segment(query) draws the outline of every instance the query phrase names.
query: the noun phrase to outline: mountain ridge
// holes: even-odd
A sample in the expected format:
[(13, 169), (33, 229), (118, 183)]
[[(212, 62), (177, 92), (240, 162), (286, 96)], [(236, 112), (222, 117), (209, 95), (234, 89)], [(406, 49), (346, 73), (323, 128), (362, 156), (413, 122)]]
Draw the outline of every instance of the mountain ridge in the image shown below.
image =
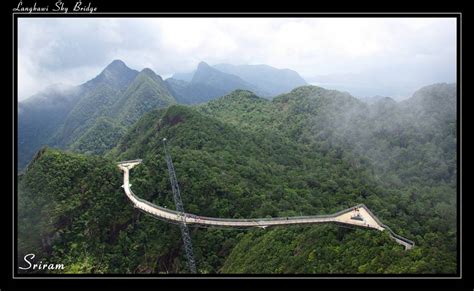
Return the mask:
[[(249, 89), (262, 97), (271, 98), (280, 94), (290, 92), (293, 88), (304, 85), (308, 83), (295, 71), (288, 69), (278, 69), (264, 64), (258, 65), (243, 65), (219, 64), (211, 66), (204, 62), (200, 62), (198, 65), (198, 69), (187, 73), (175, 73), (171, 78), (167, 79), (174, 83), (177, 80), (191, 83), (197, 71), (201, 68), (200, 70), (212, 68), (217, 70), (223, 73), (232, 75), (251, 85), (251, 89), (247, 84), (247, 88), (242, 87), (239, 89)], [(230, 91), (226, 89), (226, 94), (230, 93)]]
[[(387, 233), (339, 228), (335, 226), (307, 226), (249, 231), (213, 229), (192, 229), (191, 234), (199, 273), (302, 274), (455, 274), (457, 265), (456, 232), (456, 131), (452, 131), (452, 108), (442, 105), (452, 97), (452, 89), (438, 96), (434, 87), (424, 93), (423, 100), (408, 107), (398, 103), (391, 107), (380, 109), (364, 103), (349, 94), (313, 86), (304, 86), (270, 100), (259, 97), (250, 91), (236, 90), (225, 96), (197, 106), (175, 104), (147, 112), (127, 130), (116, 146), (102, 158), (47, 149), (38, 157), (21, 178), (19, 199), (21, 213), (29, 214), (20, 217), (20, 255), (33, 248), (45, 253), (44, 258), (62, 258), (79, 273), (187, 273), (187, 268), (178, 227), (150, 218), (131, 206), (120, 188), (122, 177), (115, 163), (121, 160), (141, 158), (143, 163), (133, 169), (132, 181), (135, 193), (145, 200), (164, 207), (175, 209), (161, 140), (166, 137), (187, 212), (205, 216), (241, 218), (298, 216), (334, 212), (363, 202), (398, 233), (416, 242), (416, 247), (408, 252), (391, 240)], [(437, 122), (424, 118), (433, 112), (451, 118)], [(426, 107), (434, 109), (418, 119), (413, 114)], [(40, 245), (47, 237), (51, 245)], [(51, 216), (38, 215), (50, 211)]]
[[(19, 115), (19, 133), (20, 153), (18, 161), (18, 168), (23, 168), (36, 151), (45, 145), (53, 146), (65, 149), (71, 147), (77, 150), (83, 149), (90, 153), (100, 154), (114, 146), (123, 133), (125, 128), (135, 121), (144, 113), (156, 107), (166, 106), (176, 101), (167, 88), (162, 78), (154, 73), (151, 69), (146, 68), (139, 72), (129, 68), (122, 60), (114, 60), (94, 78), (80, 85), (73, 87), (74, 96), (59, 97), (65, 100), (73, 99), (73, 102), (63, 102), (49, 110), (39, 97), (19, 102), (19, 109), (23, 113)], [(92, 136), (104, 134), (107, 129), (119, 130), (117, 135), (106, 134), (110, 137), (103, 140)], [(81, 141), (90, 141), (95, 139), (101, 151), (92, 150), (85, 144), (81, 144)], [(42, 99), (48, 100), (51, 94), (46, 94)], [(127, 91), (130, 86), (135, 87)], [(30, 116), (37, 117), (31, 120)], [(43, 134), (38, 136), (37, 131)], [(108, 140), (108, 144), (103, 143)]]

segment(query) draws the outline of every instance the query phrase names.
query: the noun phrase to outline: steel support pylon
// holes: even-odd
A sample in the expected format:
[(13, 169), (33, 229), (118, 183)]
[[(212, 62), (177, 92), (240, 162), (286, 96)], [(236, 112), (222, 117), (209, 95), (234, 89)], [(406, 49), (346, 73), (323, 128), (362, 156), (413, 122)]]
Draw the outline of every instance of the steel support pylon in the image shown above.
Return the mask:
[(192, 243), (189, 232), (186, 222), (186, 217), (180, 193), (179, 187), (171, 157), (168, 151), (166, 141), (164, 137), (163, 142), (165, 153), (165, 157), (169, 173), (170, 181), (172, 189), (175, 206), (181, 221), (180, 226), (184, 247), (188, 263), (189, 268), (191, 273), (196, 273), (196, 268), (193, 251)]

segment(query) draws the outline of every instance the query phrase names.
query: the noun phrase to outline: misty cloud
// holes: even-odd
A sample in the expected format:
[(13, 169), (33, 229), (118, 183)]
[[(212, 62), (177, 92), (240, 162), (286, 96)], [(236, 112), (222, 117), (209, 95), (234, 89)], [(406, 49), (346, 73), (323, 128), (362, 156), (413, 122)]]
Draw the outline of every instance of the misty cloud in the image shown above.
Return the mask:
[(374, 18), (218, 18), (158, 18), (148, 19), (114, 18), (19, 18), (18, 53), (19, 99), (24, 99), (52, 84), (61, 83), (76, 85), (91, 79), (114, 59), (121, 59), (131, 68), (139, 70), (147, 66), (163, 77), (168, 77), (177, 72), (185, 72), (193, 70), (201, 60), (213, 65), (220, 63), (245, 64), (266, 64), (279, 68), (290, 68), (300, 73), (308, 82), (326, 87), (347, 91), (356, 96), (365, 97), (380, 95), (402, 98), (407, 97), (419, 87), (436, 82), (454, 82), (456, 78), (456, 19)]

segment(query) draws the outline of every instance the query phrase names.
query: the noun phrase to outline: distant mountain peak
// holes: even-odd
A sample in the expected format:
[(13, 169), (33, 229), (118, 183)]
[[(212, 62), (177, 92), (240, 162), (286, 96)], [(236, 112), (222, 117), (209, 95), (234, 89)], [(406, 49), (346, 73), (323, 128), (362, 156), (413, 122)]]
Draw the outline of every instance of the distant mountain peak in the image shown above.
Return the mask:
[(109, 85), (121, 89), (127, 86), (131, 80), (133, 80), (138, 73), (137, 71), (130, 68), (126, 65), (123, 61), (116, 59), (109, 64), (100, 74), (93, 79), (89, 81), (84, 84), (85, 87), (93, 87), (100, 83), (108, 84)]
[(109, 78), (114, 78), (121, 75), (126, 74), (133, 70), (129, 68), (123, 61), (119, 60), (113, 60), (101, 73), (102, 76)]
[(201, 61), (198, 65), (197, 69), (192, 78), (191, 82), (195, 83), (196, 82), (200, 82), (207, 81), (207, 80), (211, 75), (213, 76), (226, 74), (219, 71), (213, 68), (206, 63)]
[(144, 75), (156, 81), (163, 81), (162, 77), (158, 75), (151, 69), (149, 68), (145, 68), (138, 74), (143, 75)]
[(116, 59), (112, 61), (104, 70), (111, 71), (115, 71), (113, 72), (119, 71), (130, 70), (130, 69), (122, 60)]
[(226, 73), (235, 75), (247, 82), (254, 85), (266, 93), (265, 97), (275, 96), (281, 94), (286, 93), (299, 86), (307, 85), (307, 82), (295, 71), (288, 69), (278, 69), (265, 64), (249, 65), (233, 65), (226, 63), (214, 65), (213, 68)]
[(144, 68), (140, 73), (148, 75), (155, 76), (156, 74), (152, 69), (148, 68)]
[(211, 69), (211, 66), (210, 65), (203, 61), (201, 61), (198, 65), (197, 70), (210, 69)]

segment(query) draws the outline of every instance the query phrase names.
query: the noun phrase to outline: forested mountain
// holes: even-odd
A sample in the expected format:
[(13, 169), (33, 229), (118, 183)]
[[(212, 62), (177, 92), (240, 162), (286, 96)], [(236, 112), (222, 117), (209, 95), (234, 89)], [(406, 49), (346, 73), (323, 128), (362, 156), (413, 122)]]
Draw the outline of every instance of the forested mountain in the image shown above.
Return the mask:
[[(129, 68), (120, 60), (114, 60), (97, 76), (84, 84), (74, 87), (55, 86), (19, 103), (19, 122), (18, 126), (19, 142), (18, 166), (20, 170), (26, 166), (33, 156), (43, 145), (47, 145), (92, 154), (103, 154), (114, 146), (128, 127), (145, 113), (157, 108), (169, 106), (174, 103), (193, 104), (202, 103), (225, 95), (237, 89), (249, 90), (261, 96), (272, 96), (279, 92), (288, 91), (301, 84), (306, 84), (296, 72), (289, 70), (278, 70), (268, 66), (238, 66), (224, 65), (221, 71), (203, 62), (199, 64), (197, 70), (189, 74), (175, 74), (177, 79), (172, 78), (165, 80), (148, 68), (139, 72)], [(235, 71), (235, 75), (222, 71)], [(266, 92), (267, 88), (275, 88)]]
[(213, 66), (215, 68), (226, 73), (235, 75), (241, 78), (248, 83), (254, 84), (265, 92), (267, 92), (267, 95), (258, 94), (262, 97), (270, 97), (289, 92), (293, 89), (300, 86), (307, 85), (306, 81), (295, 71), (287, 69), (277, 69), (267, 65), (238, 65), (240, 66), (229, 64), (218, 64)]
[[(110, 149), (119, 141), (122, 133), (145, 113), (157, 108), (166, 107), (176, 102), (172, 95), (167, 89), (161, 77), (157, 75), (150, 69), (144, 69), (137, 74), (123, 86), (110, 87), (102, 85), (96, 86), (92, 94), (84, 96), (81, 101), (68, 116), (61, 131), (57, 135), (55, 140), (52, 146), (69, 147), (72, 145), (72, 149), (92, 149), (84, 151), (86, 153), (92, 153), (101, 154)], [(104, 136), (109, 137), (104, 140)]]
[(81, 96), (79, 101), (69, 113), (65, 121), (55, 135), (50, 145), (65, 148), (80, 138), (80, 136), (95, 124), (96, 120), (107, 116), (107, 112), (111, 106), (116, 103), (119, 96), (122, 92), (133, 80), (137, 76), (138, 72), (130, 69), (121, 61), (115, 60), (101, 72), (98, 76), (91, 80), (80, 86), (86, 88)]
[(165, 107), (177, 102), (168, 90), (163, 80), (150, 69), (145, 69), (140, 72), (130, 69), (121, 60), (115, 60), (109, 65), (95, 78), (79, 86), (60, 91), (52, 89), (19, 103), (19, 148), (18, 165), (19, 169), (25, 167), (35, 152), (45, 145), (74, 150), (85, 153), (96, 154), (102, 154), (114, 147), (126, 129), (145, 113), (156, 108)]
[(141, 117), (145, 113), (157, 108), (166, 107), (176, 102), (173, 97), (167, 89), (161, 77), (157, 75), (150, 69), (143, 69), (137, 76), (120, 97), (118, 101), (112, 107), (110, 115), (117, 117), (118, 122), (123, 125), (131, 125)]
[(239, 89), (248, 90), (253, 92), (259, 96), (270, 98), (283, 93), (286, 93), (297, 87), (308, 84), (297, 72), (287, 69), (277, 69), (267, 65), (244, 65), (218, 64), (210, 67), (206, 62), (201, 62), (198, 66), (197, 70), (187, 73), (178, 73), (166, 80), (170, 90), (175, 96), (180, 103), (193, 104), (205, 102), (227, 94), (234, 90)]
[(268, 93), (264, 92), (256, 86), (247, 82), (235, 75), (222, 72), (210, 66), (204, 62), (200, 62), (189, 83), (183, 80), (177, 80), (172, 78), (167, 80), (167, 83), (171, 91), (182, 103), (193, 104), (205, 102), (227, 94), (236, 89), (243, 89), (250, 90), (259, 94), (267, 95)]
[(94, 88), (100, 85), (106, 85), (110, 87), (114, 88), (118, 90), (122, 90), (127, 87), (130, 82), (138, 75), (138, 71), (129, 68), (123, 61), (119, 60), (114, 60), (97, 76), (91, 80), (82, 85), (83, 87), (88, 88)]
[[(383, 232), (316, 225), (247, 230), (192, 228), (191, 233), (199, 273), (438, 273), (455, 273), (457, 264), (456, 219), (456, 128), (455, 85), (437, 84), (420, 89), (411, 99), (400, 103), (384, 100), (368, 105), (346, 93), (310, 86), (299, 87), (270, 101), (246, 90), (237, 90), (228, 95), (198, 106), (172, 105), (146, 113), (124, 133), (117, 145), (101, 158), (46, 149), (39, 152), (19, 181), (19, 258), (32, 248), (42, 250), (41, 257), (64, 262), (70, 273), (186, 273), (187, 269), (178, 227), (149, 217), (133, 208), (120, 187), (122, 176), (114, 163), (120, 160), (142, 158), (144, 162), (132, 170), (131, 181), (135, 193), (148, 201), (174, 209), (174, 205), (161, 140), (168, 139), (186, 211), (197, 215), (236, 218), (328, 214), (363, 202), (384, 222), (396, 232), (417, 242), (414, 249), (406, 251)], [(108, 128), (107, 120), (101, 126)]]

